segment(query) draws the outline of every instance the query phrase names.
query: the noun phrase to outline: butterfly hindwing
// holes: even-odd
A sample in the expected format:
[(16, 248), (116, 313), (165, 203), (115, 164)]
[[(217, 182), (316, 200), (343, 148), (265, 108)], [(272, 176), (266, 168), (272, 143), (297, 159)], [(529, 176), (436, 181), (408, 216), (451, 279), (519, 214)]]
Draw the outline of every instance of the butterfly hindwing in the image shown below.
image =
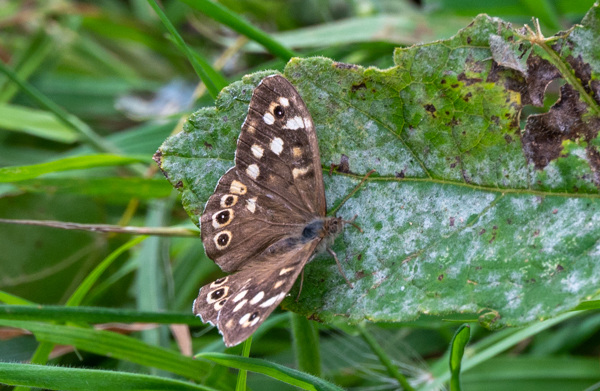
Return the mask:
[(227, 346), (233, 346), (244, 340), (254, 332), (287, 295), (305, 264), (310, 258), (318, 242), (314, 240), (303, 244), (283, 248), (275, 254), (267, 255), (253, 261), (252, 267), (247, 267), (235, 273), (217, 280), (201, 288), (198, 297), (194, 303), (194, 313), (202, 318), (203, 322), (209, 322), (217, 326)]

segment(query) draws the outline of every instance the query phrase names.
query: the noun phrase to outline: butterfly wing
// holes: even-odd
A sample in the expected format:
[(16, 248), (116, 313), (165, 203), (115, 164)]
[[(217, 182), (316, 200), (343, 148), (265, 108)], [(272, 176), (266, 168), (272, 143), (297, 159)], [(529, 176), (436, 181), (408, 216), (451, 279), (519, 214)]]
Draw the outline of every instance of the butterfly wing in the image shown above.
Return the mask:
[(306, 106), (293, 86), (283, 76), (275, 75), (263, 79), (252, 95), (247, 116), (237, 143), (235, 166), (221, 178), (213, 194), (208, 201), (201, 219), (201, 235), (208, 256), (227, 272), (239, 270), (247, 261), (254, 259), (269, 246), (285, 237), (299, 237), (307, 223), (320, 216), (325, 216), (326, 205), (319, 151), (313, 122)]
[(251, 260), (252, 264), (231, 275), (219, 279), (201, 288), (198, 297), (194, 302), (194, 314), (201, 317), (203, 321), (216, 325), (223, 336), (226, 346), (235, 346), (250, 336), (280, 303), (290, 290), (302, 269), (310, 258), (320, 240), (315, 239), (309, 242), (284, 248), (274, 254), (263, 255)]

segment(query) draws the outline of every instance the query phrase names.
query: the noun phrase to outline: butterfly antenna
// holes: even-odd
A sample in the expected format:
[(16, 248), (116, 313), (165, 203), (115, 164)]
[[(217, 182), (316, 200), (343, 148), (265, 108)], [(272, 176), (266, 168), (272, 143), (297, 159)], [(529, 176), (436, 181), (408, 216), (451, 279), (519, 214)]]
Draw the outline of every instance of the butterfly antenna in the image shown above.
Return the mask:
[[(331, 214), (334, 215), (347, 201), (349, 199), (359, 190), (369, 177), (371, 175), (377, 171), (373, 169), (367, 173), (362, 179), (358, 185), (345, 197), (339, 205), (332, 210)], [(353, 222), (356, 217), (356, 216), (351, 220), (347, 222), (349, 223), (356, 227), (362, 232), (362, 230), (356, 225)]]
[(362, 233), (363, 233), (363, 231), (361, 227), (355, 223), (354, 222), (358, 215), (359, 214), (355, 214), (353, 218), (350, 220), (342, 220), (342, 223), (345, 224), (350, 224), (353, 226)]

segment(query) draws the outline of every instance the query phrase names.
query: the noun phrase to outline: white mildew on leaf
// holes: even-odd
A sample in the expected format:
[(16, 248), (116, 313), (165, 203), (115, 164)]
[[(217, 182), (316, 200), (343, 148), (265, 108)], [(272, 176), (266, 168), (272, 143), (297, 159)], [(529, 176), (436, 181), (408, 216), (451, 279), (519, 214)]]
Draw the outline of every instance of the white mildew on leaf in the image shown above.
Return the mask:
[[(328, 322), (340, 318), (350, 321), (409, 321), (424, 313), (438, 315), (469, 311), (475, 316), (489, 314), (487, 326), (523, 325), (564, 312), (596, 292), (600, 277), (600, 201), (595, 154), (600, 146), (595, 135), (564, 131), (554, 144), (540, 133), (532, 137), (518, 125), (528, 119), (520, 116), (526, 87), (514, 71), (495, 66), (489, 44), (491, 35), (511, 46), (514, 33), (505, 23), (482, 16), (449, 40), (399, 49), (394, 54), (395, 65), (385, 70), (343, 67), (323, 58), (293, 59), (284, 73), (304, 99), (315, 123), (329, 209), (338, 206), (370, 169), (378, 171), (336, 213), (346, 219), (356, 216), (363, 233), (347, 225), (333, 246), (354, 289), (349, 289), (330, 254), (322, 254), (306, 267), (302, 294), (296, 303), (298, 282), (283, 306)], [(186, 130), (163, 144), (162, 169), (182, 192), (185, 208), (196, 220), (219, 177), (233, 164), (234, 149), (253, 89), (267, 73), (257, 73), (227, 87), (216, 101), (217, 109), (204, 109), (190, 117)], [(589, 27), (600, 23), (595, 19), (567, 33), (557, 44), (564, 45), (558, 55), (577, 62), (576, 73), (585, 68), (593, 80), (600, 78), (600, 63), (580, 49), (600, 39)], [(569, 118), (580, 124), (598, 120), (592, 109), (584, 118)], [(263, 126), (276, 119), (267, 116), (257, 118)], [(257, 305), (270, 303), (274, 298), (266, 294)], [(538, 56), (521, 41), (525, 55)], [(267, 153), (280, 150), (262, 141)], [(331, 164), (346, 172), (327, 173)]]

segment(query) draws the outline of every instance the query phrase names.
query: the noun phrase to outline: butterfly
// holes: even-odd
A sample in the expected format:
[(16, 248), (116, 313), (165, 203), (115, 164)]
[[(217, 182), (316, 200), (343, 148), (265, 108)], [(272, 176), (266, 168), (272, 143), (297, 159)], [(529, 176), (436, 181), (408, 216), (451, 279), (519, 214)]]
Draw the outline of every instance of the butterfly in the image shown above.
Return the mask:
[(221, 177), (212, 196), (208, 200), (201, 218), (201, 236), (207, 255), (225, 272), (233, 274), (220, 278), (202, 287), (193, 306), (194, 313), (204, 321), (217, 326), (227, 346), (234, 346), (248, 338), (262, 323), (286, 296), (306, 264), (319, 252), (327, 250), (332, 253), (341, 271), (341, 266), (330, 247), (347, 222), (338, 217), (326, 217), (326, 201), (316, 131), (311, 115), (298, 92), (288, 80), (278, 74), (263, 79), (253, 92), (247, 115), (238, 138), (234, 166)]

